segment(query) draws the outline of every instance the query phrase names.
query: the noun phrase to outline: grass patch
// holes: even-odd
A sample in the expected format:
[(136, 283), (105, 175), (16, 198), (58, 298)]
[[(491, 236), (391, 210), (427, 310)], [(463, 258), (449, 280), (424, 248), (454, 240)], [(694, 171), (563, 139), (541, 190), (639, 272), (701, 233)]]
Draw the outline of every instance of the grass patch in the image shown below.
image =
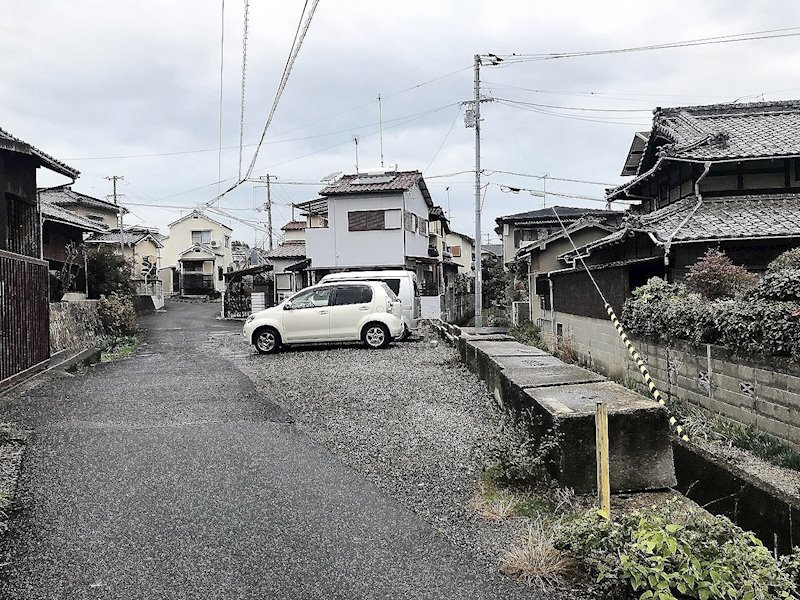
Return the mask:
[(137, 350), (141, 343), (139, 339), (135, 336), (111, 336), (106, 338), (101, 346), (101, 362), (111, 362), (124, 359), (129, 357)]
[(533, 346), (546, 351), (549, 351), (547, 346), (541, 336), (541, 332), (538, 326), (532, 322), (527, 322), (509, 328), (508, 333), (518, 341), (523, 344)]
[(572, 574), (577, 562), (568, 555), (554, 548), (554, 536), (552, 530), (548, 528), (540, 521), (536, 521), (529, 526), (523, 538), (514, 546), (501, 556), (500, 571), (533, 587), (537, 587), (544, 591), (563, 586), (567, 575)]
[(535, 518), (552, 518), (556, 510), (556, 501), (550, 497), (550, 490), (537, 489), (523, 484), (511, 485), (501, 483), (496, 469), (490, 468), (483, 472), (480, 479), (477, 492), (467, 507), (475, 511), (483, 518), (499, 521), (514, 517)]
[(787, 443), (758, 429), (751, 425), (744, 425), (679, 399), (674, 399), (670, 404), (670, 408), (684, 425), (690, 437), (700, 437), (707, 440), (715, 441), (745, 450), (766, 461), (785, 468), (800, 471), (800, 453)]

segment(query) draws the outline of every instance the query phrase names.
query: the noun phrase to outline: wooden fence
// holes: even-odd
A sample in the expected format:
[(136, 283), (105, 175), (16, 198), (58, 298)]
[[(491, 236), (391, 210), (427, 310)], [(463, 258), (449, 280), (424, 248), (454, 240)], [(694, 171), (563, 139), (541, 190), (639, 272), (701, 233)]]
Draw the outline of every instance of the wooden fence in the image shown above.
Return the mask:
[(49, 358), (49, 324), (48, 265), (45, 261), (0, 250), (0, 388), (10, 383), (15, 376), (44, 362)]

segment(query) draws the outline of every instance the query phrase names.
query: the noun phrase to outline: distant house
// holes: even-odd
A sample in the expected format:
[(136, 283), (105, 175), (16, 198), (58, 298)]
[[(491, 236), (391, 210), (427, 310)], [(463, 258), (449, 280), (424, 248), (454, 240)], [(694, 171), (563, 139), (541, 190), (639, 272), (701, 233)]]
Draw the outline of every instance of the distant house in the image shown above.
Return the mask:
[(93, 234), (85, 240), (85, 244), (90, 247), (106, 247), (123, 256), (131, 266), (133, 279), (142, 279), (156, 276), (157, 272), (161, 267), (162, 240), (164, 236), (160, 235), (156, 229), (138, 226), (124, 228), (122, 233), (116, 228)]
[(233, 258), (231, 244), (232, 228), (209, 217), (197, 209), (169, 224), (169, 235), (163, 240), (162, 267), (159, 272), (166, 293), (179, 294), (183, 296), (210, 295), (224, 291), (225, 287), (224, 273), (233, 268)]
[(457, 266), (459, 274), (474, 278), (474, 239), (464, 234), (452, 230), (445, 235), (445, 244), (452, 260)]
[[(62, 207), (41, 199), (42, 245), (42, 258), (47, 261), (50, 272), (54, 274), (60, 273), (67, 259), (67, 246), (72, 245), (76, 248), (83, 244), (84, 238), (87, 234), (97, 234), (105, 231), (105, 225), (96, 221), (88, 219)], [(73, 268), (78, 273), (74, 285), (76, 290), (81, 291), (86, 289), (86, 279), (83, 258)]]
[(74, 191), (71, 184), (67, 184), (49, 188), (40, 188), (38, 192), (42, 201), (54, 206), (68, 210), (90, 221), (101, 224), (107, 229), (119, 229), (119, 214), (129, 212), (121, 206), (105, 200)]
[(364, 269), (407, 269), (415, 271), (422, 287), (431, 290), (437, 289), (440, 281), (439, 273), (441, 257), (429, 253), (430, 242), (428, 224), (433, 203), (426, 184), (419, 171), (407, 171), (382, 170), (342, 176), (320, 190), (320, 198), (297, 206), (306, 217), (306, 250), (314, 282), (329, 272)]
[[(494, 231), (501, 237), (503, 250), (502, 257), (503, 263), (507, 264), (514, 260), (517, 251), (521, 248), (561, 230), (559, 219), (567, 226), (587, 215), (603, 216), (610, 214), (619, 214), (615, 211), (557, 206), (530, 211), (498, 217), (496, 220), (497, 226)], [(558, 219), (554, 213), (554, 210), (558, 214)]]
[(0, 387), (6, 387), (19, 377), (42, 366), (50, 355), (49, 332), (48, 262), (42, 259), (42, 235), (40, 206), (36, 188), (36, 170), (41, 166), (75, 181), (79, 172), (0, 128), (0, 340)]
[(306, 252), (306, 243), (301, 240), (289, 240), (266, 252), (265, 256), (268, 262), (273, 266), (275, 297), (275, 302), (279, 303), (296, 292), (310, 285), (310, 275), (307, 271), (308, 263)]
[[(552, 286), (552, 313), (558, 330), (574, 332), (575, 341), (597, 339), (600, 325), (613, 334), (603, 304), (584, 271), (578, 255), (586, 262), (611, 305), (618, 311), (632, 290), (654, 275), (673, 281), (682, 280), (688, 269), (710, 247), (723, 249), (735, 262), (754, 272), (763, 271), (771, 260), (783, 251), (800, 245), (800, 101), (716, 105), (655, 109), (651, 132), (636, 133), (621, 173), (634, 179), (607, 192), (607, 199), (640, 202), (628, 212), (620, 227), (598, 239), (580, 244), (577, 253), (569, 247), (557, 258), (561, 268), (537, 277), (537, 294)], [(587, 346), (578, 350), (591, 351), (598, 361), (597, 350)]]
[(308, 225), (306, 220), (293, 220), (285, 224), (281, 229), (283, 232), (283, 242), (305, 241), (305, 231)]

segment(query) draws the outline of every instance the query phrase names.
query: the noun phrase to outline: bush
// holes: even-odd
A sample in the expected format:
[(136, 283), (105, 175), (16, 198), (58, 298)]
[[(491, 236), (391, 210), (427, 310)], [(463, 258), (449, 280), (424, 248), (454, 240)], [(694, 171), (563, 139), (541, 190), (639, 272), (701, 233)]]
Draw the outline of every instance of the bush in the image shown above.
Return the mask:
[(753, 291), (751, 297), (755, 299), (759, 299), (781, 301), (800, 301), (800, 268), (788, 268), (776, 271), (768, 272)]
[(800, 357), (800, 304), (785, 302), (755, 301), (729, 301), (715, 304), (715, 318), (720, 335), (720, 342), (735, 351), (744, 354), (787, 356)]
[(552, 458), (557, 445), (556, 437), (550, 430), (538, 440), (530, 433), (532, 417), (528, 412), (518, 423), (505, 422), (485, 454), (487, 472), (494, 481), (502, 485), (513, 485), (530, 484), (548, 480), (547, 467)]
[(708, 300), (714, 300), (722, 298), (731, 298), (753, 288), (758, 280), (754, 274), (750, 273), (743, 267), (734, 265), (725, 253), (717, 249), (709, 248), (701, 259), (690, 267), (686, 280), (690, 289)]
[(785, 269), (800, 269), (800, 248), (796, 248), (784, 252), (773, 260), (767, 267), (768, 272), (776, 272)]
[(509, 328), (509, 334), (516, 339), (520, 343), (536, 347), (544, 350), (548, 350), (547, 346), (542, 340), (540, 328), (533, 322), (529, 321), (513, 327)]
[(688, 598), (734, 600), (755, 600), (792, 597), (795, 589), (790, 577), (782, 571), (770, 553), (752, 533), (745, 532), (725, 517), (714, 517), (698, 510), (690, 509), (677, 500), (671, 500), (662, 505), (620, 516), (613, 522), (607, 522), (591, 511), (558, 529), (554, 543), (556, 549), (569, 552), (586, 566), (598, 590), (613, 597), (624, 597), (633, 591), (642, 599), (673, 600), (677, 598)]
[(126, 336), (135, 334), (137, 330), (136, 316), (134, 306), (131, 298), (113, 293), (107, 297), (100, 300), (98, 304), (98, 311), (104, 330), (107, 335), (118, 336)]
[(132, 281), (132, 272), (130, 264), (120, 255), (105, 247), (100, 247), (87, 252), (87, 272), (89, 292), (89, 298), (96, 299), (113, 294), (125, 296), (132, 296), (134, 292), (134, 285)]

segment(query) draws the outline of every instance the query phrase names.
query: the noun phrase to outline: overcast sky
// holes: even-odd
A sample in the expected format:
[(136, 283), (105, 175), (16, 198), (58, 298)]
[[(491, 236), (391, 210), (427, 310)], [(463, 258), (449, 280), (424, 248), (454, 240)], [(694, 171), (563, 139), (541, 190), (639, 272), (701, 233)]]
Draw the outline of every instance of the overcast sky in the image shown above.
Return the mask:
[[(321, 0), (256, 165), (255, 174), (279, 177), (273, 188), (275, 229), (291, 218), (290, 203), (314, 198), (321, 185), (296, 185), (288, 182), (316, 182), (329, 173), (355, 171), (354, 135), (358, 135), (360, 169), (379, 167), (378, 94), (383, 94), (385, 164), (423, 171), (435, 202), (450, 210), (454, 229), (474, 232), (472, 175), (438, 176), (474, 168), (474, 131), (465, 127), (459, 102), (473, 96), (473, 54), (543, 53), (628, 47), (800, 25), (800, 3), (762, 3), (738, 1), (598, 1), (564, 2), (433, 0)], [(100, 198), (111, 192), (110, 174), (126, 177), (119, 187), (131, 212), (127, 222), (160, 226), (166, 234), (166, 224), (217, 193), (222, 0), (73, 0), (0, 0), (0, 127), (82, 171), (74, 189)], [(487, 96), (542, 105), (533, 110), (500, 102), (483, 103), (482, 166), (488, 170), (616, 183), (635, 130), (648, 129), (654, 107), (755, 100), (792, 99), (800, 96), (800, 37), (518, 64), (482, 69), (483, 88)], [(302, 0), (250, 1), (243, 162), (249, 164), (274, 95), (303, 6)], [(229, 184), (238, 176), (243, 0), (225, 0), (222, 178)], [(541, 189), (540, 180), (495, 173), (489, 176), (483, 212), (484, 231), (491, 231), (496, 216), (542, 207), (542, 198), (502, 193), (500, 184)], [(219, 203), (243, 220), (266, 221), (265, 213), (252, 210), (264, 200), (264, 189), (246, 183)], [(603, 186), (550, 180), (547, 190), (602, 198)], [(232, 221), (238, 239), (262, 243), (264, 234)], [(603, 207), (601, 202), (549, 198), (548, 204)], [(39, 186), (64, 183), (64, 179), (40, 169)]]

